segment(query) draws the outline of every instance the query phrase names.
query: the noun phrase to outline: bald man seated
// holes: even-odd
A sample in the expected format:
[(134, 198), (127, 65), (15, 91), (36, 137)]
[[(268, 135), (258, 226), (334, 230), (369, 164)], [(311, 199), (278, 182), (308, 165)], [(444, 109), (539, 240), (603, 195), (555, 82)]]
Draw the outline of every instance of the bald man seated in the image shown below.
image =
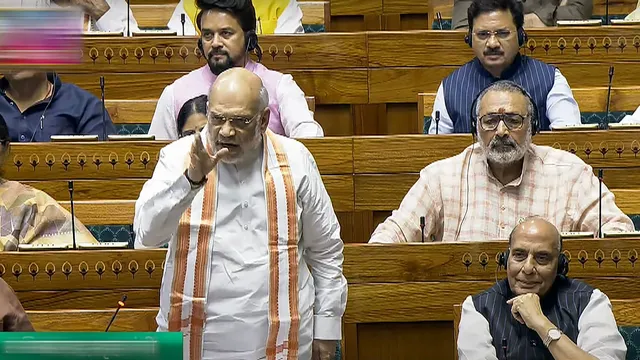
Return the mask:
[(0, 277), (0, 331), (7, 332), (31, 332), (35, 330), (27, 317), (25, 311), (12, 288)]
[(202, 131), (183, 138), (163, 148), (152, 177), (144, 186), (135, 207), (136, 248), (169, 245), (160, 294), (160, 310), (156, 319), (160, 331), (181, 331), (185, 333), (184, 358), (242, 360), (254, 360), (266, 358), (333, 359), (341, 333), (341, 323), (346, 304), (347, 284), (342, 272), (343, 248), (338, 221), (312, 155), (302, 143), (269, 131), (268, 93), (258, 76), (243, 68), (232, 68), (221, 74), (210, 90), (207, 112), (208, 122)]
[(583, 282), (568, 278), (568, 261), (562, 253), (562, 238), (553, 224), (539, 217), (532, 217), (526, 219), (514, 228), (509, 238), (509, 248), (500, 258), (501, 265), (506, 267), (507, 278), (496, 283), (492, 288), (479, 294), (467, 297), (463, 304), (457, 345), (459, 360), (492, 359), (535, 359), (580, 360), (584, 359), (617, 360), (625, 359), (627, 349), (623, 338), (619, 332), (608, 297), (600, 291)]

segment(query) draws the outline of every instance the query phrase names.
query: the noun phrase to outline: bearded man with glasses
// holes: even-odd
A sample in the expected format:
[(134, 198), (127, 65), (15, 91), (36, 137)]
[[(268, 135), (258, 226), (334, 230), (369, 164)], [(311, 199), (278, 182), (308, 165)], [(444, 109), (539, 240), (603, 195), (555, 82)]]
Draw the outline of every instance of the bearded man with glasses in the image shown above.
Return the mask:
[(540, 115), (540, 131), (581, 124), (580, 111), (567, 80), (558, 69), (553, 66), (519, 53), (520, 47), (526, 46), (527, 36), (523, 27), (524, 23), (523, 4), (518, 0), (474, 0), (468, 8), (469, 30), (465, 37), (465, 42), (472, 48), (475, 58), (470, 61), (444, 79), (438, 88), (432, 114), (434, 120), (439, 112), (440, 122), (432, 121), (429, 128), (429, 134), (470, 133), (470, 110), (472, 101), (487, 86), (499, 80), (510, 80), (522, 86), (531, 96)]
[[(419, 179), (409, 191), (396, 211), (376, 228), (370, 243), (389, 243), (431, 241), (478, 241), (508, 239), (509, 233), (521, 220), (534, 215), (541, 217), (563, 232), (592, 232), (597, 235), (599, 226), (598, 205), (600, 195), (599, 182), (591, 167), (573, 153), (546, 146), (532, 144), (532, 138), (538, 130), (540, 122), (537, 109), (531, 97), (524, 88), (513, 82), (504, 80), (493, 83), (479, 94), (472, 107), (470, 125), (476, 141), (459, 155), (430, 164), (421, 171)], [(626, 232), (635, 230), (632, 221), (616, 206), (613, 194), (603, 184), (602, 199), (602, 232)], [(423, 215), (426, 221), (419, 220)]]

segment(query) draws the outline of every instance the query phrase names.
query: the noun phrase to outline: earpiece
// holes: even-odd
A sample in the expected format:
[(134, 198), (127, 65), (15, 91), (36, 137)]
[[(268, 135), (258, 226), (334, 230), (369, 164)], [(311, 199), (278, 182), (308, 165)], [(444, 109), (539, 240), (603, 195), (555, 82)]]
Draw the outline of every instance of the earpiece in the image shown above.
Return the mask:
[[(558, 258), (558, 262), (557, 273), (560, 275), (567, 276), (569, 269), (569, 262), (565, 254), (561, 252)], [(505, 252), (498, 254), (498, 266), (504, 268), (505, 270), (507, 269), (510, 252), (508, 248)]]

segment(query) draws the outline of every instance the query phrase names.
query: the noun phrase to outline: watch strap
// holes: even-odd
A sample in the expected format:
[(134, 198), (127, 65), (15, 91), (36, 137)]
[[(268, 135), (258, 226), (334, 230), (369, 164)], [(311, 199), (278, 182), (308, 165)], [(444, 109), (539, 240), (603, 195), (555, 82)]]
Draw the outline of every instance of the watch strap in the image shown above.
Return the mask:
[[(557, 340), (562, 337), (562, 331), (557, 328), (551, 328), (547, 333), (547, 335), (543, 341), (544, 346), (548, 348), (552, 341)], [(560, 337), (557, 339), (553, 339), (550, 334), (551, 331), (555, 331), (554, 330), (560, 333)]]
[(184, 173), (185, 178), (187, 179), (193, 189), (199, 188), (205, 184), (207, 180), (207, 179), (206, 175), (200, 182), (196, 182), (191, 179), (188, 175), (188, 168)]

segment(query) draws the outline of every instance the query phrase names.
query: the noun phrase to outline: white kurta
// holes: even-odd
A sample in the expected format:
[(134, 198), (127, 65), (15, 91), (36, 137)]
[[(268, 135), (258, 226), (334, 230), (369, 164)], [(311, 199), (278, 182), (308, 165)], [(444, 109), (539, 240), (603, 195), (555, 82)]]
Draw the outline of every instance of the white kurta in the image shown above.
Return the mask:
[[(264, 159), (260, 155), (255, 161), (242, 167), (226, 164), (218, 164), (218, 193), (206, 300), (206, 316), (203, 338), (203, 359), (264, 359), (269, 327), (269, 280), (270, 268), (267, 238), (268, 224), (262, 168)], [(294, 140), (278, 137), (288, 157), (297, 197), (297, 216), (300, 232), (298, 247), (298, 308), (300, 316), (299, 337), (299, 359), (310, 359), (312, 339), (341, 339), (341, 319), (346, 303), (346, 281), (342, 275), (342, 244), (338, 222), (312, 156), (302, 144)], [(134, 223), (137, 247), (153, 247), (170, 243), (161, 290), (161, 308), (157, 320), (160, 331), (167, 331), (177, 228), (180, 217), (192, 202), (201, 204), (204, 190), (192, 190), (183, 174), (193, 137), (187, 137), (171, 144), (163, 149), (152, 179), (146, 183), (137, 202)], [(199, 227), (200, 209), (196, 206), (191, 206), (192, 227)]]

